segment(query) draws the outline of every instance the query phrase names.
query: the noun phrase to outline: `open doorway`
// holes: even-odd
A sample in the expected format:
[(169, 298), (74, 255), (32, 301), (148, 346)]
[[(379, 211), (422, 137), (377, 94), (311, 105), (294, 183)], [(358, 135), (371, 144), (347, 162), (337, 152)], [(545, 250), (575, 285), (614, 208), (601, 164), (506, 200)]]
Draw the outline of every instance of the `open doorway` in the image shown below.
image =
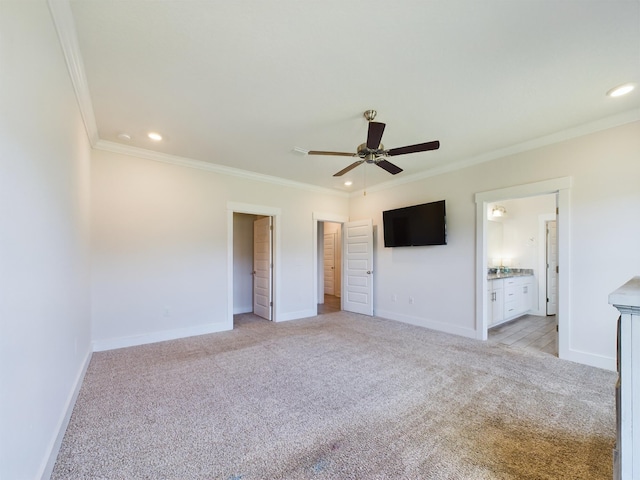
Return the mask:
[(280, 254), (280, 237), (278, 228), (281, 211), (277, 208), (228, 202), (227, 209), (227, 226), (228, 230), (227, 247), (228, 285), (227, 310), (227, 320), (229, 329), (233, 328), (236, 318), (265, 321), (265, 320), (278, 321), (279, 315), (278, 304), (279, 295), (278, 280)]
[(319, 315), (336, 312), (342, 310), (341, 301), (342, 279), (342, 223), (320, 221), (318, 224), (318, 246), (317, 250), (318, 278), (318, 295), (317, 314)]
[(273, 260), (272, 217), (268, 216), (239, 213), (235, 212), (233, 217), (233, 311), (235, 324), (237, 316), (250, 313), (257, 317), (267, 320), (272, 320), (273, 298)]
[(314, 267), (313, 278), (314, 283), (313, 287), (316, 308), (324, 299), (324, 222), (332, 222), (339, 224), (342, 237), (340, 243), (342, 248), (340, 265), (342, 269), (340, 277), (340, 310), (366, 315), (373, 316), (373, 272), (373, 224), (372, 219), (350, 221), (346, 218), (329, 214), (320, 214), (313, 212), (313, 251), (314, 257), (317, 261), (313, 262)]
[[(504, 201), (508, 199), (520, 199), (545, 195), (555, 195), (557, 206), (556, 214), (557, 230), (558, 275), (557, 280), (557, 335), (558, 357), (569, 360), (572, 354), (569, 344), (571, 324), (569, 320), (570, 307), (569, 303), (570, 267), (568, 226), (570, 222), (570, 205), (569, 200), (571, 184), (571, 177), (565, 177), (534, 183), (515, 186), (476, 194), (476, 281), (476, 327), (477, 339), (488, 340), (488, 330), (491, 323), (491, 299), (501, 297), (498, 293), (494, 296), (488, 294), (490, 283), (488, 276), (488, 267), (491, 262), (487, 248), (488, 236), (488, 208), (491, 203)], [(544, 243), (545, 236), (538, 236), (538, 244)], [(544, 269), (539, 268), (538, 273), (543, 273)]]
[[(548, 278), (555, 278), (549, 274), (549, 267), (555, 268), (557, 261), (557, 251), (556, 234), (549, 235), (549, 225), (553, 225), (555, 233), (557, 194), (547, 194), (514, 199), (506, 199), (490, 203), (487, 209), (487, 266), (489, 315), (488, 338), (489, 342), (557, 356), (557, 335), (555, 309), (550, 314), (550, 300), (557, 304), (557, 293), (550, 293), (557, 283), (548, 286)], [(555, 258), (553, 266), (546, 263), (549, 258)]]
[[(313, 275), (314, 285), (314, 295), (316, 307), (316, 315), (324, 314), (342, 310), (342, 247), (343, 243), (342, 239), (343, 225), (348, 222), (348, 217), (327, 213), (322, 213), (314, 212), (312, 216), (313, 228), (313, 253), (315, 258)], [(335, 233), (335, 250), (339, 249), (339, 254), (334, 256), (333, 262), (329, 262), (325, 266), (325, 233)], [(325, 299), (325, 277), (330, 276), (325, 274), (326, 267), (334, 263), (333, 275), (329, 275), (333, 278), (333, 293)], [(340, 260), (335, 259), (338, 255)], [(325, 224), (328, 226), (325, 230)]]

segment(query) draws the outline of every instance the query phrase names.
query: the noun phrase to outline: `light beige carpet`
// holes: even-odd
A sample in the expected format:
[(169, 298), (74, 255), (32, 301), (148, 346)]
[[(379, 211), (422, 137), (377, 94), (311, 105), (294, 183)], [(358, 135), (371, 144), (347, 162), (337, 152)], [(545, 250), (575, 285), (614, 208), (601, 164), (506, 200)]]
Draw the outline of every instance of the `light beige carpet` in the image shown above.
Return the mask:
[(615, 423), (614, 396), (616, 374), (547, 356), (444, 334), (396, 322), (341, 312), (319, 317), (276, 324), (241, 315), (233, 331), (94, 354), (54, 468), (52, 479), (536, 479), (611, 479)]

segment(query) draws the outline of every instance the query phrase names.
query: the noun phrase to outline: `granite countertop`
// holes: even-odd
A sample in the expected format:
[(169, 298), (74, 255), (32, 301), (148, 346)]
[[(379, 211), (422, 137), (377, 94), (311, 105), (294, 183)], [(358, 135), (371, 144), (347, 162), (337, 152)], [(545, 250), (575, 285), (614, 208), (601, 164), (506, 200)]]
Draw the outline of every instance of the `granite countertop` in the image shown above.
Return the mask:
[(488, 280), (516, 277), (523, 276), (533, 276), (533, 269), (511, 269), (506, 272), (497, 272), (495, 268), (493, 268), (488, 270), (487, 277)]

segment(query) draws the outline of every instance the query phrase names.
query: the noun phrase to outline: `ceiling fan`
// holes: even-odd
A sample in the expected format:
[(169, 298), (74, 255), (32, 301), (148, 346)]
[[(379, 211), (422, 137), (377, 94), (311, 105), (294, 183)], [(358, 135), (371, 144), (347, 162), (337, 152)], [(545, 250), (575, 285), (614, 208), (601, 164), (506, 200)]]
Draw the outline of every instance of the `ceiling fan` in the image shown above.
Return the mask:
[(345, 168), (334, 174), (333, 176), (341, 176), (363, 163), (374, 164), (394, 175), (403, 171), (401, 168), (390, 162), (385, 158), (400, 155), (438, 149), (440, 145), (439, 141), (434, 141), (386, 150), (381, 142), (382, 137), (386, 124), (373, 121), (377, 113), (375, 110), (368, 110), (363, 113), (369, 123), (367, 139), (366, 143), (359, 145), (355, 153), (309, 150), (308, 155), (317, 155), (340, 156), (358, 157), (359, 159)]

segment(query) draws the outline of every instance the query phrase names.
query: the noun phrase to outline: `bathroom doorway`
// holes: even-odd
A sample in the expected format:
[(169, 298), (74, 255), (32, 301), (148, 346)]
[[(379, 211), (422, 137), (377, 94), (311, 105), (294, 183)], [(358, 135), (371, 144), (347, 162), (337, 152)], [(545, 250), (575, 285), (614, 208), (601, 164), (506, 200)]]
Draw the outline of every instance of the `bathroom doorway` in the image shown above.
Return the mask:
[[(569, 319), (568, 291), (570, 283), (569, 242), (567, 233), (562, 226), (570, 224), (570, 211), (569, 198), (571, 183), (570, 176), (546, 181), (510, 187), (497, 190), (477, 193), (475, 197), (476, 203), (476, 315), (476, 334), (478, 339), (488, 340), (489, 318), (490, 308), (488, 292), (489, 287), (488, 270), (491, 260), (488, 255), (487, 241), (488, 237), (488, 208), (490, 204), (545, 195), (554, 195), (556, 199), (557, 244), (559, 275), (558, 273), (557, 332), (558, 357), (566, 359), (569, 355), (570, 324)], [(546, 243), (543, 236), (538, 235), (531, 240), (524, 236), (524, 243), (521, 247), (532, 248), (537, 242), (538, 248)], [(545, 285), (544, 302), (540, 302), (541, 288), (538, 289), (538, 310), (542, 304), (546, 317), (546, 287)], [(547, 269), (538, 267), (538, 275)]]
[[(548, 266), (546, 262), (549, 255), (547, 251), (550, 246), (553, 254), (557, 260), (557, 243), (552, 243), (546, 229), (552, 220), (555, 227), (557, 194), (549, 194), (513, 199), (507, 199), (489, 204), (487, 211), (488, 226), (487, 241), (489, 290), (495, 294), (489, 300), (492, 314), (488, 327), (488, 340), (493, 343), (499, 343), (514, 347), (557, 355), (557, 333), (554, 314), (548, 315), (548, 303), (551, 299), (547, 293)], [(553, 300), (557, 302), (557, 294), (553, 294)], [(557, 239), (554, 233), (553, 242)]]

